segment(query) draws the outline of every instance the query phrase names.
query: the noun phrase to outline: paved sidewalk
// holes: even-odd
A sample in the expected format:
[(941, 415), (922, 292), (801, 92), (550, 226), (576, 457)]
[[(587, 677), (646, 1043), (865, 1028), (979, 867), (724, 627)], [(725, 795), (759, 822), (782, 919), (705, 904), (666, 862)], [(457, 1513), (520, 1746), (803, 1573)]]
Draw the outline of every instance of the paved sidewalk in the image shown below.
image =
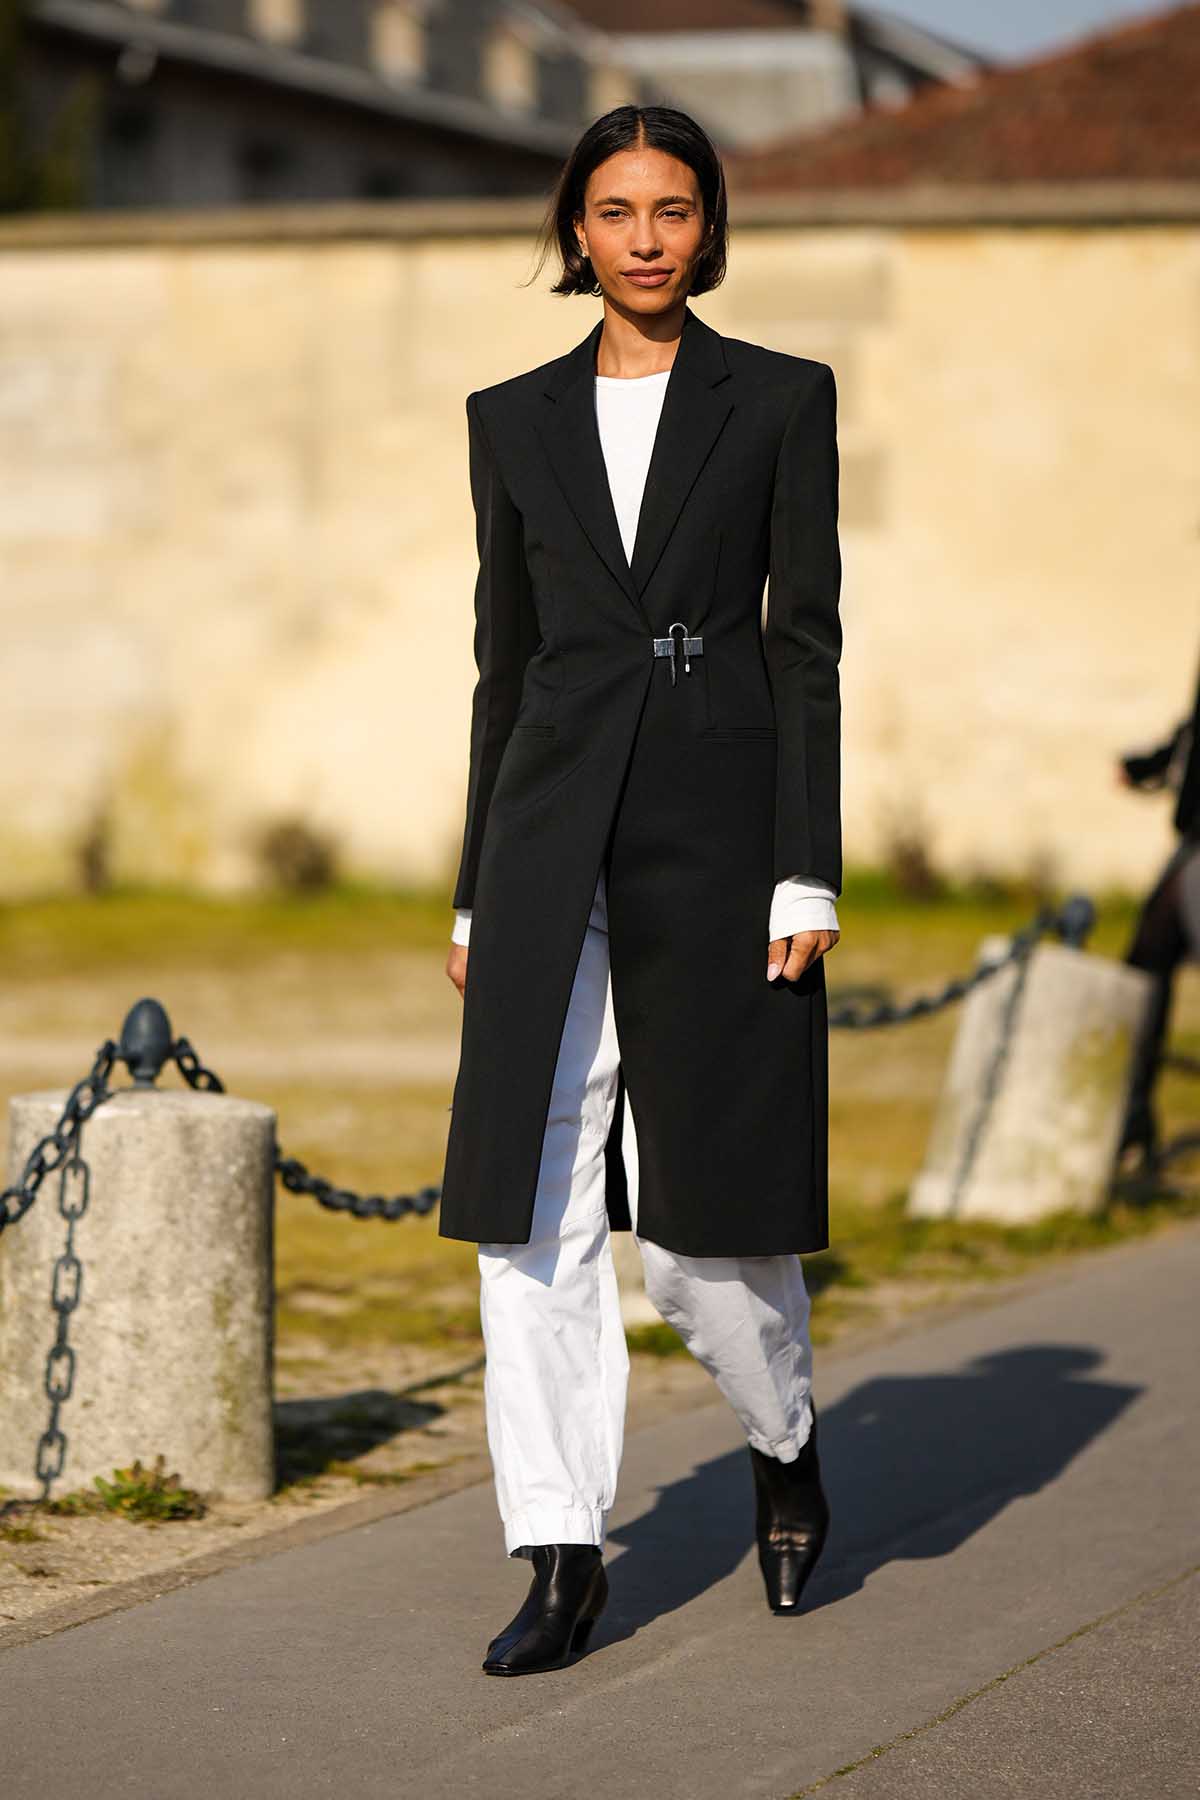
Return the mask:
[(488, 1485), (262, 1561), (0, 1656), (0, 1792), (20, 1800), (309, 1800), (309, 1796), (517, 1796), (530, 1800), (775, 1800), (819, 1790), (833, 1800), (992, 1800), (993, 1795), (1097, 1800), (1200, 1795), (1195, 1683), (1200, 1616), (1200, 1446), (1195, 1411), (1200, 1231), (1189, 1229), (1077, 1262), (1005, 1299), (818, 1366), (823, 1448), (836, 1524), (801, 1618), (768, 1615), (750, 1541), (750, 1471), (735, 1423), (720, 1401), (630, 1438), (610, 1554), (613, 1595), (593, 1652), (569, 1670), (514, 1682), (478, 1674), (484, 1644), (520, 1601), (529, 1570), (505, 1559)]

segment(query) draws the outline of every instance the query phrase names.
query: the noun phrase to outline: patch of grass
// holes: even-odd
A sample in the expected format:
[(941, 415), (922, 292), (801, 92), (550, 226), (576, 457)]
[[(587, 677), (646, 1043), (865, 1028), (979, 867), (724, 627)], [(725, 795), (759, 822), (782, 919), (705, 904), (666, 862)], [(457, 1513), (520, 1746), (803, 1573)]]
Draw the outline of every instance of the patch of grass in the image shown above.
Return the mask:
[[(448, 889), (404, 890), (359, 883), (341, 883), (313, 892), (221, 896), (169, 889), (118, 888), (94, 894), (0, 903), (0, 972), (9, 980), (59, 981), (104, 970), (124, 981), (136, 972), (140, 991), (152, 991), (173, 973), (190, 970), (259, 976), (269, 964), (305, 956), (317, 967), (406, 951), (446, 953), (452, 917)], [(936, 895), (924, 900), (904, 893), (892, 875), (865, 867), (846, 871), (841, 907), (847, 937), (830, 956), (831, 975), (841, 975), (850, 953), (889, 943), (897, 930), (922, 964), (929, 946), (943, 975), (950, 973), (986, 932), (1009, 931), (1027, 922), (1040, 904), (1034, 887), (1022, 881), (948, 881)], [(1092, 946), (1109, 954), (1128, 936), (1136, 906), (1135, 896), (1115, 891), (1094, 895), (1099, 916)], [(893, 981), (920, 972), (907, 954), (886, 965)], [(859, 937), (856, 922), (868, 928)]]
[(105, 1511), (104, 1502), (95, 1490), (73, 1490), (64, 1494), (36, 1504), (38, 1509), (51, 1515), (72, 1517)]
[(0, 1541), (12, 1544), (23, 1544), (44, 1541), (44, 1535), (31, 1526), (5, 1522), (0, 1519)]
[[(396, 1222), (358, 1221), (329, 1213), (306, 1197), (281, 1194), (277, 1217), (278, 1328), (281, 1341), (314, 1340), (331, 1350), (368, 1342), (418, 1344), (456, 1354), (481, 1342), (476, 1246), (439, 1237), (436, 1215)], [(430, 1179), (429, 1167), (439, 1168), (444, 1142), (444, 1108), (439, 1096), (366, 1094), (354, 1140), (321, 1149), (302, 1138), (296, 1153), (320, 1171), (363, 1191), (409, 1191)], [(424, 1174), (416, 1180), (417, 1156), (423, 1156)], [(395, 1161), (385, 1166), (390, 1144)], [(380, 1181), (384, 1168), (393, 1180)]]
[[(966, 1283), (1013, 1278), (1043, 1261), (1146, 1236), (1170, 1223), (1200, 1217), (1200, 1192), (1159, 1192), (1138, 1203), (1116, 1198), (1096, 1216), (1064, 1212), (1028, 1225), (1005, 1226), (976, 1221), (913, 1218), (906, 1214), (904, 1194), (893, 1194), (883, 1205), (871, 1206), (843, 1199), (835, 1205), (832, 1232), (835, 1248), (803, 1257), (806, 1286), (813, 1301), (812, 1334), (815, 1343), (829, 1343), (848, 1325), (877, 1316), (882, 1297), (912, 1301), (946, 1295)], [(663, 1357), (688, 1354), (675, 1330), (662, 1323), (628, 1328), (626, 1338), (631, 1352)]]
[(93, 973), (98, 965), (145, 965), (148, 954), (158, 966), (252, 968), (263, 958), (299, 952), (315, 956), (412, 948), (429, 949), (445, 945), (453, 917), (447, 895), (341, 884), (313, 893), (218, 896), (166, 889), (116, 889), (93, 895), (51, 896), (35, 901), (0, 903), (0, 967), (19, 965), (24, 974)]
[(675, 1330), (664, 1322), (660, 1322), (627, 1328), (625, 1336), (630, 1353), (643, 1354), (661, 1358), (688, 1354), (687, 1348)]
[(334, 1461), (327, 1465), (324, 1473), (328, 1475), (340, 1475), (350, 1479), (356, 1486), (399, 1486), (421, 1475), (433, 1472), (445, 1466), (442, 1462), (430, 1461), (416, 1462), (401, 1470), (393, 1471), (373, 1470), (348, 1461)]
[(1096, 1215), (1063, 1212), (1031, 1224), (1006, 1226), (978, 1221), (912, 1218), (906, 1214), (904, 1194), (893, 1195), (882, 1207), (866, 1207), (843, 1202), (836, 1208), (833, 1232), (836, 1249), (804, 1258), (806, 1279), (814, 1298), (814, 1327), (825, 1334), (863, 1307), (853, 1302), (868, 1299), (885, 1285), (902, 1284), (936, 1291), (965, 1282), (1013, 1277), (1039, 1262), (1148, 1235), (1169, 1223), (1200, 1216), (1200, 1192), (1162, 1192), (1137, 1203), (1117, 1198)]
[(183, 1487), (179, 1473), (166, 1474), (165, 1459), (159, 1454), (152, 1470), (146, 1470), (139, 1458), (128, 1468), (114, 1470), (111, 1482), (97, 1475), (94, 1482), (104, 1509), (136, 1522), (155, 1523), (203, 1517), (207, 1509), (200, 1495), (194, 1490)]

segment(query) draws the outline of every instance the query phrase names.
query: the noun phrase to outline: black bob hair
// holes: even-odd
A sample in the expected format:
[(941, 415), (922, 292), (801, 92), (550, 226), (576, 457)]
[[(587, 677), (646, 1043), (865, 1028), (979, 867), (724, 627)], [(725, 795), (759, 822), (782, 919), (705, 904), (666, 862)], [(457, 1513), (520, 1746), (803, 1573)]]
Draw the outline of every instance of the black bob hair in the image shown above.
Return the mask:
[(541, 253), (535, 276), (555, 247), (563, 269), (549, 291), (559, 295), (600, 295), (602, 291), (593, 271), (591, 260), (582, 253), (572, 222), (584, 212), (586, 187), (592, 173), (608, 158), (626, 148), (656, 148), (686, 164), (697, 178), (702, 199), (707, 237), (697, 261), (688, 294), (695, 297), (718, 286), (726, 274), (728, 226), (725, 176), (718, 152), (708, 135), (690, 115), (665, 105), (640, 107), (630, 104), (611, 109), (587, 127), (568, 157), (554, 189), (540, 236)]

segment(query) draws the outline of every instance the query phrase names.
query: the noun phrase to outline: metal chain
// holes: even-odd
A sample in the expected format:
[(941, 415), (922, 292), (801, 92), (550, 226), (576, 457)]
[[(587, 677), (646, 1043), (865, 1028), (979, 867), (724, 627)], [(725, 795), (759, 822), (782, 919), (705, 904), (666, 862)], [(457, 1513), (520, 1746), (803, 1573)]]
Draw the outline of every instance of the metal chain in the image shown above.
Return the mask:
[[(68, 1340), (71, 1318), (82, 1298), (83, 1266), (75, 1250), (75, 1225), (86, 1211), (90, 1197), (90, 1169), (81, 1156), (82, 1120), (74, 1128), (72, 1152), (62, 1166), (59, 1189), (59, 1210), (67, 1225), (65, 1245), (54, 1265), (50, 1303), (57, 1316), (56, 1336), (45, 1361), (44, 1388), (50, 1403), (49, 1421), (37, 1444), (35, 1472), (42, 1485), (42, 1502), (49, 1500), (53, 1482), (62, 1474), (68, 1442), (60, 1424), (61, 1411), (74, 1386), (76, 1356)], [(71, 1177), (78, 1177), (78, 1192), (72, 1197), (69, 1190)]]
[(282, 1183), (290, 1192), (309, 1195), (323, 1207), (334, 1212), (346, 1213), (357, 1219), (380, 1218), (391, 1223), (411, 1214), (419, 1216), (430, 1212), (441, 1197), (440, 1186), (426, 1186), (413, 1195), (361, 1195), (350, 1190), (335, 1187), (326, 1179), (312, 1174), (301, 1161), (276, 1152), (275, 1169)]
[(28, 1156), (19, 1183), (0, 1192), (0, 1233), (23, 1218), (35, 1202), (44, 1178), (67, 1163), (76, 1149), (81, 1126), (112, 1095), (109, 1078), (118, 1055), (118, 1044), (108, 1039), (98, 1052), (91, 1071), (71, 1090), (58, 1123), (53, 1131), (38, 1141)]
[(171, 1054), (187, 1084), (195, 1090), (225, 1093), (224, 1085), (217, 1075), (202, 1064), (196, 1051), (186, 1037), (181, 1037), (173, 1046)]
[[(999, 1032), (978, 1097), (973, 1118), (964, 1136), (963, 1148), (953, 1177), (947, 1211), (952, 1218), (959, 1215), (968, 1183), (980, 1152), (985, 1132), (1000, 1094), (1002, 1080), (1010, 1057), (1016, 1026), (1031, 964), (1029, 956), (1024, 954), (1019, 961), (1009, 993), (1004, 1003)], [(991, 967), (990, 974), (1015, 960), (1010, 955)]]
[(847, 1004), (829, 1013), (830, 1028), (861, 1030), (899, 1023), (934, 1013), (961, 999), (975, 987), (990, 979), (1005, 967), (1026, 957), (1040, 938), (1052, 931), (1063, 931), (1063, 916), (1047, 907), (1041, 911), (1027, 928), (1013, 934), (1003, 955), (981, 962), (970, 975), (950, 980), (933, 994), (921, 996), (902, 1004), (882, 1002), (870, 1007)]
[[(437, 1186), (427, 1186), (414, 1195), (361, 1195), (349, 1189), (337, 1187), (325, 1178), (312, 1174), (302, 1162), (276, 1150), (274, 1167), (280, 1181), (289, 1192), (308, 1195), (328, 1210), (349, 1215), (357, 1219), (379, 1218), (391, 1223), (411, 1214), (420, 1216), (429, 1213), (440, 1199), (441, 1189)], [(189, 1040), (181, 1037), (173, 1047), (173, 1058), (188, 1085), (202, 1091), (225, 1092), (223, 1084), (217, 1075), (203, 1065)]]

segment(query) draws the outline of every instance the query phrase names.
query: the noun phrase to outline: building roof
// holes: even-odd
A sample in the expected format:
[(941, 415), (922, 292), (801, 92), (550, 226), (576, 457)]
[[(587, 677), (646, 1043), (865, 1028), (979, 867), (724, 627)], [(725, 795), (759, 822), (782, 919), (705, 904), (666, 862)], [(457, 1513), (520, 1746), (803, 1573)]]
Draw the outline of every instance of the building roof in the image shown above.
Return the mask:
[[(566, 156), (578, 136), (579, 124), (537, 115), (511, 115), (483, 100), (422, 85), (402, 86), (386, 81), (369, 69), (265, 41), (247, 33), (214, 29), (202, 23), (132, 9), (116, 0), (28, 0), (26, 16), (32, 25), (118, 49), (133, 45), (166, 61), (244, 79), (421, 126), (551, 156)], [(561, 6), (555, 10), (562, 30), (580, 29)]]
[(1175, 181), (1200, 179), (1200, 4), (1187, 4), (1088, 39), (1064, 51), (1013, 67), (993, 68), (970, 86), (928, 87), (901, 108), (872, 111), (820, 132), (795, 135), (726, 158), (731, 187), (743, 192), (781, 192), (821, 189), (890, 189), (927, 184), (987, 184), (1088, 181)]
[(805, 21), (802, 9), (790, 0), (571, 0), (572, 10), (596, 29), (615, 34), (651, 34), (803, 29)]
[[(572, 10), (596, 29), (618, 36), (681, 34), (799, 31), (813, 29), (815, 22), (812, 0), (568, 0)], [(846, 35), (928, 71), (935, 78), (956, 79), (988, 60), (978, 53), (940, 33), (882, 10), (848, 3), (841, 7)]]

